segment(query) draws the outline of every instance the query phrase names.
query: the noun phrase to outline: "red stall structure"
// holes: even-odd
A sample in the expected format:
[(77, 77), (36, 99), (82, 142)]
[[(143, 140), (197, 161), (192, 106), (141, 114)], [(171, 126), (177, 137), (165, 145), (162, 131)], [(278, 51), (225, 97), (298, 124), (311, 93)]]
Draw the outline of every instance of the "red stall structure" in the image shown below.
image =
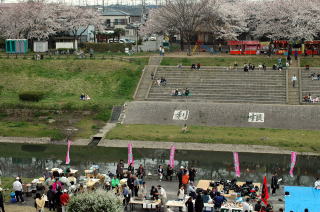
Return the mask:
[(260, 53), (261, 45), (259, 41), (228, 41), (228, 45), (230, 49), (230, 54), (235, 55), (242, 55), (240, 54), (249, 55), (255, 55)]
[(276, 40), (272, 42), (274, 51), (275, 54), (279, 55), (283, 55), (288, 54), (289, 42), (285, 40)]
[(300, 42), (291, 42), (284, 40), (276, 40), (272, 42), (274, 51), (274, 54), (281, 55), (288, 55), (288, 51), (291, 45), (292, 54), (294, 55), (296, 51), (299, 55), (303, 54), (304, 49), (304, 45), (299, 41)]
[(320, 41), (305, 41), (305, 54), (308, 55), (316, 55), (320, 54)]

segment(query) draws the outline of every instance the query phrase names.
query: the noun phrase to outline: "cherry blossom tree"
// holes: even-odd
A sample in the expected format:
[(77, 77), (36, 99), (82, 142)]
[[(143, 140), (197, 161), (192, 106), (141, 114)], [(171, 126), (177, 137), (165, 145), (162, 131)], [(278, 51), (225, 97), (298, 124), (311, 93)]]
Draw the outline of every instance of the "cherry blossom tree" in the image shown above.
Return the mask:
[(100, 14), (94, 10), (60, 4), (51, 4), (40, 1), (30, 1), (18, 3), (11, 7), (0, 11), (0, 21), (1, 37), (16, 39), (22, 38), (36, 40), (48, 39), (52, 35), (63, 32), (70, 33), (77, 40), (88, 28), (91, 25), (95, 26), (95, 30), (102, 30), (102, 18)]
[(168, 2), (165, 6), (151, 11), (147, 22), (141, 29), (141, 34), (151, 34), (155, 33), (162, 34), (179, 34), (181, 38), (181, 49), (183, 49), (183, 41), (185, 40), (188, 45), (188, 49), (190, 52), (190, 43), (197, 34), (198, 33), (210, 33), (217, 38), (232, 39), (236, 39), (239, 34), (248, 31), (246, 19), (247, 20), (243, 1), (237, 2), (232, 2), (225, 0), (200, 0), (196, 1), (192, 0), (174, 0)]
[(256, 23), (256, 27), (252, 34), (260, 38), (265, 37), (269, 38), (273, 40), (279, 39), (296, 40), (312, 40), (319, 35), (320, 27), (319, 19), (320, 17), (320, 1), (316, 0), (273, 0), (271, 1), (257, 2), (258, 6), (256, 8), (254, 21)]
[[(101, 14), (94, 10), (78, 7), (63, 5), (62, 5), (59, 10), (58, 22), (62, 25), (60, 31), (63, 32), (70, 32), (70, 33), (74, 38), (74, 40), (78, 40), (89, 27), (91, 25), (95, 26), (95, 31), (103, 30), (103, 19), (101, 16)], [(75, 48), (75, 43), (74, 46)]]

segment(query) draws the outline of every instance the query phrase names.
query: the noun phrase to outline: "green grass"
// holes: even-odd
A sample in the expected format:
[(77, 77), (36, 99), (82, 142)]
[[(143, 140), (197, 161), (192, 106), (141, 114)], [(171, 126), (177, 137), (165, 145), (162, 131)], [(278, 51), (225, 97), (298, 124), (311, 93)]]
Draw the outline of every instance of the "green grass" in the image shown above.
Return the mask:
[(313, 57), (309, 56), (310, 57), (301, 57), (300, 60), (300, 66), (302, 67), (306, 67), (304, 66), (309, 65), (311, 67), (320, 67), (320, 57), (318, 56)]
[(12, 122), (10, 121), (0, 121), (0, 136), (6, 136), (27, 137), (49, 137), (55, 140), (58, 140), (63, 139), (64, 136), (60, 130), (50, 127), (48, 125), (40, 123), (36, 123), (17, 121)]
[(319, 135), (319, 131), (305, 130), (290, 130), (276, 129), (254, 128), (215, 127), (195, 126), (189, 127), (189, 132), (185, 133), (181, 133), (181, 126), (155, 125), (119, 125), (106, 135), (108, 139), (136, 140), (151, 141), (160, 141), (183, 142), (212, 143), (235, 144), (262, 145), (266, 145), (279, 147), (291, 150), (313, 152), (320, 151)]
[(251, 63), (256, 65), (256, 66), (260, 64), (265, 63), (265, 65), (269, 67), (277, 63), (277, 58), (279, 57), (269, 57), (271, 58), (264, 56), (240, 56), (238, 57), (186, 57), (164, 57), (161, 63), (161, 65), (171, 65), (175, 66), (179, 64), (181, 64), (185, 66), (191, 66), (191, 64), (195, 64), (199, 63), (204, 66), (233, 66), (237, 61), (237, 64), (241, 67), (246, 63)]
[[(143, 66), (146, 62), (145, 58), (131, 63), (112, 60), (47, 60), (39, 61), (15, 59), (4, 59), (0, 60), (0, 86), (1, 90), (0, 99), (0, 106), (3, 108), (26, 108), (49, 109), (61, 109), (74, 110), (88, 109), (92, 110), (103, 109), (115, 104), (121, 104), (125, 101), (131, 99), (142, 70)], [(18, 94), (25, 91), (40, 91), (45, 93), (45, 98), (37, 103), (29, 102), (19, 101)], [(91, 97), (91, 101), (80, 101), (79, 97), (81, 93), (86, 93)]]
[[(102, 121), (106, 121), (110, 118), (111, 110), (113, 105), (121, 105), (126, 101), (131, 100), (135, 89), (140, 77), (144, 65), (148, 62), (148, 58), (132, 58), (131, 62), (115, 60), (76, 60), (72, 59), (46, 60), (39, 61), (19, 59), (0, 59), (0, 136), (45, 137), (49, 137), (55, 140), (62, 140), (67, 134), (65, 129), (71, 126), (75, 127), (79, 130), (73, 134), (73, 138), (88, 138), (97, 132), (102, 125)], [(38, 102), (29, 102), (19, 100), (19, 94), (26, 91), (34, 91), (44, 93), (44, 98)], [(87, 93), (92, 99), (88, 101), (81, 101), (79, 98), (81, 93)], [(24, 109), (17, 113), (6, 114), (6, 109)], [(80, 111), (91, 111), (90, 116), (86, 116)], [(55, 119), (54, 123), (48, 123), (48, 119)], [(31, 109), (31, 112), (22, 112), (26, 109)]]

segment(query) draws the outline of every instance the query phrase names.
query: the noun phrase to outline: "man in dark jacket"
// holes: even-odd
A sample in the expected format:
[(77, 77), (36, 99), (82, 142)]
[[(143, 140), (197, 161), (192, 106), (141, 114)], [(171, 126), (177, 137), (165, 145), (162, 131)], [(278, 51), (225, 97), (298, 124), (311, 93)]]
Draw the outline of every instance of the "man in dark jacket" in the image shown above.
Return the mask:
[(191, 168), (189, 171), (189, 178), (190, 182), (194, 182), (195, 180), (196, 172), (195, 168)]
[(2, 211), (3, 212), (5, 212), (4, 205), (4, 198), (2, 193), (3, 189), (0, 187), (0, 207)]
[(57, 212), (62, 212), (62, 205), (60, 201), (60, 198), (63, 193), (62, 194), (61, 187), (58, 187), (57, 192), (55, 194), (55, 199), (54, 197), (56, 206), (57, 209)]
[(277, 189), (279, 188), (278, 179), (277, 173), (274, 173), (271, 179), (271, 183), (272, 193), (273, 196), (275, 194)]
[(49, 187), (49, 191), (48, 189), (47, 194), (48, 201), (49, 211), (51, 211), (51, 208), (54, 212), (55, 210), (55, 204), (56, 206), (55, 201), (55, 195), (53, 190), (51, 189), (53, 188), (51, 184)]
[(262, 207), (261, 200), (258, 200), (254, 207), (254, 211), (260, 212), (258, 211), (260, 211)]
[(195, 212), (202, 212), (204, 207), (204, 204), (202, 198), (200, 194), (198, 194), (195, 201)]

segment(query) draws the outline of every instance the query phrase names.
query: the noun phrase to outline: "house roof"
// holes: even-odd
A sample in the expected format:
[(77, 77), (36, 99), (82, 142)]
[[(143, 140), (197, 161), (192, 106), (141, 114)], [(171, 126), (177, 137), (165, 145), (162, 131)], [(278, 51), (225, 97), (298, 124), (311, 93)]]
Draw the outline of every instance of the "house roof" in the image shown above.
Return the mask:
[(116, 10), (111, 8), (106, 8), (104, 9), (106, 10), (102, 11), (102, 15), (105, 16), (129, 16), (131, 15), (127, 13), (120, 10)]

